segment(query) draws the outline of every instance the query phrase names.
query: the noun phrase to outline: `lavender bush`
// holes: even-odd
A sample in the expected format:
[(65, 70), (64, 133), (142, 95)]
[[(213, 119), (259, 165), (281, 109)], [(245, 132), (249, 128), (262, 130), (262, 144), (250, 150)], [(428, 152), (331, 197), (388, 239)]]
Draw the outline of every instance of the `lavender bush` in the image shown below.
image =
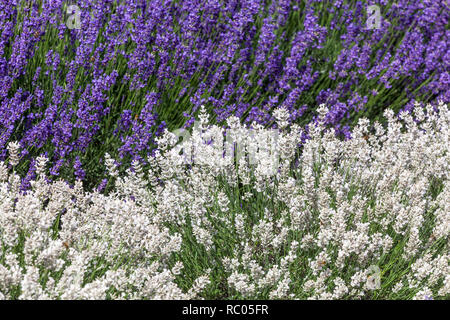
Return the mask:
[[(449, 8), (445, 0), (406, 1), (284, 1), (148, 1), (108, 0), (67, 2), (62, 0), (50, 1), (0, 0), (0, 159), (5, 159), (9, 141), (18, 141), (22, 151), (16, 171), (22, 176), (21, 188), (25, 190), (36, 175), (35, 157), (44, 156), (50, 160), (49, 179), (62, 178), (73, 183), (77, 179), (82, 179), (89, 188), (110, 186), (105, 179), (104, 155), (109, 152), (121, 165), (120, 170), (122, 174), (133, 160), (145, 162), (155, 146), (155, 139), (166, 127), (170, 130), (191, 126), (200, 105), (204, 104), (216, 123), (224, 125), (230, 116), (236, 116), (244, 123), (256, 122), (268, 127), (276, 125), (271, 111), (281, 105), (289, 111), (289, 122), (304, 125), (314, 121), (313, 114), (319, 103), (328, 105), (327, 123), (336, 129), (336, 134), (349, 139), (351, 129), (361, 116), (376, 120), (389, 105), (395, 112), (411, 109), (415, 100), (426, 102), (449, 101)], [(378, 5), (382, 19), (379, 28), (367, 28), (368, 5)], [(67, 11), (71, 4), (76, 5), (79, 10)], [(73, 23), (79, 12), (80, 23)]]
[(443, 0), (310, 1), (158, 0), (0, 0), (0, 299), (450, 299), (450, 207), (449, 158), (450, 42), (448, 2)]
[[(283, 107), (274, 112), (278, 126), (277, 162), (261, 146), (266, 145), (270, 130), (256, 124), (252, 131), (244, 127), (235, 116), (228, 118), (229, 130), (208, 123), (208, 114), (201, 112), (199, 128), (179, 146), (175, 135), (167, 131), (163, 133), (148, 172), (135, 160), (126, 175), (119, 175), (113, 159), (108, 156), (106, 163), (109, 174), (115, 178), (115, 189), (109, 195), (84, 191), (80, 180), (72, 187), (61, 180), (49, 183), (46, 179), (47, 158), (39, 157), (36, 161), (37, 178), (26, 193), (20, 193), (20, 178), (0, 161), (0, 298), (11, 299), (361, 299), (450, 299), (450, 224), (449, 205), (450, 193), (449, 166), (450, 112), (446, 104), (416, 108), (412, 115), (402, 111), (400, 121), (391, 109), (385, 111), (387, 126), (360, 118), (350, 140), (343, 141), (336, 137), (334, 129), (327, 129), (327, 107), (319, 106), (317, 125), (312, 126), (301, 154), (296, 153), (303, 129), (296, 125), (285, 127), (290, 112)], [(239, 139), (248, 155), (254, 154), (253, 166), (246, 155), (236, 160), (235, 154), (224, 155), (222, 149), (225, 133)], [(11, 143), (9, 147), (9, 164), (14, 168), (19, 162), (19, 145)], [(374, 133), (368, 132), (371, 124), (376, 128)]]

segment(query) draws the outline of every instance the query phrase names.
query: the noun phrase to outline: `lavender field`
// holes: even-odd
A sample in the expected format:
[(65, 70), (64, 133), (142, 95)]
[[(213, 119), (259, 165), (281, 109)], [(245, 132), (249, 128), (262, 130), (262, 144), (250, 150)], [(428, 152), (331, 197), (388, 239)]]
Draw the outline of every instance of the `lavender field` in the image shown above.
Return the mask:
[(446, 0), (308, 1), (263, 1), (51, 0), (0, 0), (0, 299), (450, 299), (450, 55), (449, 4)]

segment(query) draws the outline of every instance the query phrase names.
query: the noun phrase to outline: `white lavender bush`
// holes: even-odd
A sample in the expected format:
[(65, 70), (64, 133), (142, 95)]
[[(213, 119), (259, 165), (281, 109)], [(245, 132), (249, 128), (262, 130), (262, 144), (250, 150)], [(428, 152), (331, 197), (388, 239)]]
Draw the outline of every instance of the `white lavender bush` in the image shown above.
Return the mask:
[(309, 138), (299, 147), (303, 131), (295, 125), (287, 126), (288, 113), (282, 108), (275, 111), (279, 129), (274, 140), (274, 131), (254, 125), (251, 130), (241, 125), (237, 118), (229, 118), (227, 130), (208, 124), (207, 114), (201, 113), (199, 125), (190, 138), (178, 144), (175, 134), (167, 132), (159, 139), (159, 148), (146, 173), (137, 161), (125, 176), (119, 176), (113, 160), (107, 157), (106, 164), (115, 188), (108, 196), (97, 192), (84, 192), (80, 181), (71, 187), (62, 181), (46, 182), (46, 158), (37, 158), (38, 178), (27, 193), (19, 192), (20, 178), (13, 172), (18, 160), (18, 145), (10, 144), (9, 167), (0, 163), (0, 297), (4, 299), (353, 299), (448, 299), (450, 295), (449, 239), (450, 227), (450, 155), (448, 150), (450, 133), (450, 113), (446, 105), (440, 104), (437, 108), (416, 106), (413, 115), (404, 113), (397, 119), (392, 111), (385, 112), (387, 127), (361, 119), (350, 140), (343, 141), (324, 125), (325, 107), (320, 107), (318, 125), (309, 127)]

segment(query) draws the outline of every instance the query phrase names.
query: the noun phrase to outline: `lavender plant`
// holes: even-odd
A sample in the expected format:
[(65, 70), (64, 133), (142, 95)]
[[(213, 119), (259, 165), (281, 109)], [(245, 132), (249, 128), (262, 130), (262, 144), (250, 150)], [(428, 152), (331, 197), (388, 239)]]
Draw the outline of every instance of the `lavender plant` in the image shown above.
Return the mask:
[[(21, 147), (20, 163), (15, 168), (22, 178), (21, 189), (27, 189), (36, 172), (35, 157), (46, 156), (50, 161), (50, 180), (62, 178), (73, 183), (76, 179), (85, 179), (88, 189), (98, 186), (102, 189), (106, 184), (104, 157), (107, 152), (121, 164), (119, 171), (123, 174), (133, 160), (145, 162), (155, 146), (155, 139), (166, 127), (171, 130), (192, 124), (200, 106), (204, 104), (215, 122), (224, 125), (229, 117), (236, 116), (244, 123), (257, 122), (269, 128), (276, 123), (271, 111), (281, 106), (289, 111), (289, 123), (305, 125), (311, 122), (315, 111), (320, 104), (328, 105), (327, 123), (336, 129), (336, 134), (347, 137), (361, 116), (376, 120), (389, 105), (395, 112), (412, 109), (414, 99), (426, 102), (449, 101), (449, 9), (446, 1), (427, 0), (369, 1), (265, 1), (257, 0), (235, 1), (181, 1), (153, 0), (149, 1), (109, 0), (52, 1), (0, 0), (0, 159), (5, 160), (9, 141), (17, 141)], [(367, 28), (368, 6), (380, 7), (381, 17), (379, 28)], [(69, 5), (75, 5), (76, 10), (68, 13)]]
[[(201, 110), (199, 124), (190, 137), (179, 144), (176, 135), (166, 129), (158, 139), (158, 147), (146, 173), (137, 159), (125, 175), (119, 175), (117, 163), (108, 154), (105, 164), (114, 184), (113, 192), (107, 195), (83, 191), (81, 179), (72, 186), (61, 180), (50, 182), (46, 177), (48, 158), (40, 157), (35, 160), (37, 179), (31, 181), (31, 190), (20, 192), (20, 178), (14, 171), (19, 159), (20, 147), (17, 143), (9, 143), (9, 168), (0, 161), (0, 298), (11, 299), (183, 299), (189, 298), (231, 299), (450, 299), (449, 237), (450, 233), (449, 201), (450, 197), (449, 168), (450, 111), (445, 103), (434, 106), (414, 106), (412, 115), (404, 110), (397, 119), (392, 109), (385, 110), (386, 125), (362, 118), (354, 128), (351, 139), (343, 140), (336, 136), (336, 129), (327, 122), (329, 110), (324, 104), (319, 107), (316, 124), (309, 126), (309, 138), (301, 144), (304, 129), (297, 125), (287, 125), (290, 114), (287, 108), (278, 108), (272, 113), (277, 123), (278, 140), (268, 140), (274, 131), (254, 122), (251, 131), (234, 116), (227, 119), (228, 129), (210, 124), (206, 110)], [(226, 139), (230, 134), (242, 148), (241, 157), (235, 152), (226, 152)], [(276, 148), (263, 148), (269, 143), (276, 143)]]

